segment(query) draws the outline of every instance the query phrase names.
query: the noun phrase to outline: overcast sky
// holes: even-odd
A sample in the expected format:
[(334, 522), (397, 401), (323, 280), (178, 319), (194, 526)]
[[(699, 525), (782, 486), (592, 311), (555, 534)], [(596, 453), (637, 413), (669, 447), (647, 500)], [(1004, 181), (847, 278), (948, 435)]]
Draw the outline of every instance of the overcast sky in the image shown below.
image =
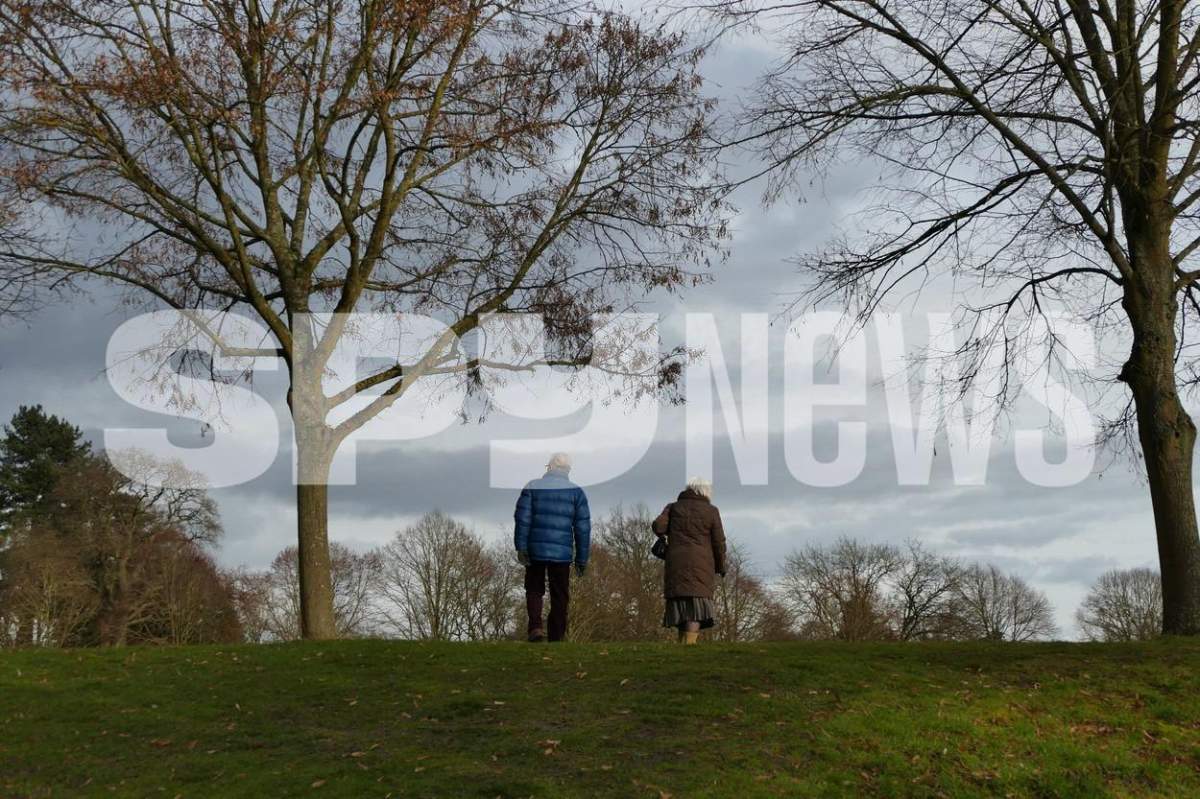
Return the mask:
[[(1066, 636), (1076, 633), (1072, 615), (1088, 585), (1100, 572), (1113, 567), (1156, 566), (1153, 526), (1147, 489), (1126, 463), (1100, 455), (1091, 476), (1068, 488), (1044, 488), (1029, 484), (1016, 470), (1010, 429), (997, 430), (984, 485), (955, 487), (943, 440), (939, 439), (930, 486), (899, 486), (882, 391), (872, 386), (866, 408), (830, 409), (816, 424), (817, 450), (832, 458), (836, 419), (868, 421), (867, 467), (855, 481), (837, 488), (808, 488), (790, 476), (784, 457), (782, 340), (788, 319), (778, 316), (787, 295), (802, 285), (787, 256), (820, 243), (861, 204), (860, 189), (876, 176), (870, 165), (837, 166), (828, 182), (813, 185), (804, 198), (765, 209), (757, 202), (762, 186), (750, 186), (739, 195), (731, 257), (709, 284), (680, 297), (652, 298), (651, 307), (663, 313), (664, 340), (677, 343), (686, 312), (715, 312), (737, 392), (740, 313), (771, 313), (767, 418), (768, 485), (741, 486), (725, 432), (718, 420), (714, 445), (716, 496), (728, 535), (746, 548), (759, 571), (770, 577), (788, 551), (808, 543), (828, 542), (842, 535), (898, 544), (912, 537), (946, 553), (994, 563), (1018, 573), (1051, 596)], [(587, 422), (586, 411), (546, 426), (496, 415), (482, 424), (458, 425), (417, 442), (361, 446), (357, 462), (357, 484), (331, 489), (331, 537), (360, 549), (377, 545), (424, 512), (437, 508), (456, 516), (492, 539), (510, 536), (514, 490), (489, 488), (489, 441), (496, 437), (543, 436), (546, 429), (564, 432)], [(0, 326), (0, 417), (8, 419), (20, 404), (40, 404), (82, 427), (99, 446), (104, 428), (167, 427), (176, 445), (194, 447), (209, 443), (194, 421), (172, 420), (127, 404), (113, 391), (103, 370), (109, 334), (131, 313), (111, 291), (99, 290), (53, 305), (26, 323)], [(256, 388), (273, 403), (283, 444), (270, 470), (250, 483), (214, 491), (227, 530), (218, 557), (223, 564), (262, 567), (295, 537), (289, 425), (278, 378), (265, 375)], [(687, 476), (684, 410), (662, 407), (653, 444), (630, 472), (589, 488), (594, 516), (617, 504), (645, 504), (656, 510), (675, 496)], [(711, 92), (727, 98), (739, 96), (769, 55), (758, 43), (744, 41), (723, 46), (704, 63)], [(934, 287), (902, 310), (950, 310), (950, 294)], [(1032, 410), (1017, 420), (1037, 427), (1045, 417)], [(576, 458), (601, 457), (584, 451)]]

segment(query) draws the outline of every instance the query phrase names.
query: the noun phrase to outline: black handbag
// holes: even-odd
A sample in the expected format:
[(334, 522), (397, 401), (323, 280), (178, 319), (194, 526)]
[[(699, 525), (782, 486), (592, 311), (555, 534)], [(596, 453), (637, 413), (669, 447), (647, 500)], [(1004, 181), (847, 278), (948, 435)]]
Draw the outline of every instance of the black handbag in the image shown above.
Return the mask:
[(668, 550), (668, 544), (666, 536), (658, 536), (651, 549), (651, 554), (659, 559), (666, 559)]

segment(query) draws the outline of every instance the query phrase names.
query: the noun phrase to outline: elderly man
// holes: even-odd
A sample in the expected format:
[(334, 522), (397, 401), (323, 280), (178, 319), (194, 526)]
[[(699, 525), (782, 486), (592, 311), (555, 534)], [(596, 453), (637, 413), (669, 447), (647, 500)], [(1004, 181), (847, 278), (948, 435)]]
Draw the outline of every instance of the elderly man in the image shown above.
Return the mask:
[[(514, 544), (520, 561), (525, 567), (525, 584), (529, 642), (541, 642), (546, 636), (552, 642), (563, 640), (567, 632), (568, 617), (570, 569), (573, 560), (578, 576), (585, 574), (590, 551), (590, 514), (587, 498), (582, 488), (570, 481), (571, 458), (565, 453), (556, 453), (550, 458), (545, 475), (528, 483), (521, 493), (516, 506)], [(543, 631), (543, 600), (549, 578), (550, 608), (545, 633)]]

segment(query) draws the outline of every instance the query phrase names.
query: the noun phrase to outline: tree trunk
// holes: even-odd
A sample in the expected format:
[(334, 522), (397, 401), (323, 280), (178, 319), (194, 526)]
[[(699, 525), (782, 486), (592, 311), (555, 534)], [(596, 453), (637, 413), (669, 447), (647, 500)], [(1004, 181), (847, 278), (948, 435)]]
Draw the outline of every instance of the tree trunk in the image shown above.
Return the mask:
[(97, 645), (104, 647), (123, 647), (127, 644), (128, 611), (119, 597), (114, 599), (110, 596), (108, 600), (108, 606), (103, 611), (99, 620), (97, 636)]
[(34, 639), (34, 624), (32, 619), (26, 616), (22, 616), (19, 621), (17, 630), (15, 643), (17, 647), (28, 647), (33, 645)]
[(1134, 332), (1131, 354), (1119, 377), (1130, 386), (1134, 400), (1139, 435), (1153, 507), (1162, 582), (1164, 634), (1200, 635), (1200, 548), (1192, 476), (1196, 428), (1178, 396), (1175, 367), (1175, 301), (1172, 266), (1161, 286), (1129, 286), (1124, 301)]
[[(338, 638), (333, 606), (333, 594), (328, 534), (328, 487), (330, 467), (337, 444), (327, 423), (329, 406), (323, 390), (324, 361), (315, 355), (317, 345), (308, 317), (302, 314), (292, 322), (293, 338), (290, 386), (287, 399), (293, 420), (296, 454), (298, 571), (301, 637), (310, 640), (324, 640)], [(302, 304), (302, 298), (296, 298), (297, 308)]]
[(127, 576), (127, 558), (102, 555), (106, 560), (115, 561), (112, 567), (113, 573), (103, 575), (103, 594), (97, 628), (97, 644), (103, 647), (123, 647), (127, 644), (130, 613), (130, 595)]
[(298, 436), (297, 526), (298, 542), (298, 570), (300, 594), (301, 638), (315, 640), (332, 639), (338, 636), (334, 615), (328, 533), (328, 479), (330, 460), (321, 446)]

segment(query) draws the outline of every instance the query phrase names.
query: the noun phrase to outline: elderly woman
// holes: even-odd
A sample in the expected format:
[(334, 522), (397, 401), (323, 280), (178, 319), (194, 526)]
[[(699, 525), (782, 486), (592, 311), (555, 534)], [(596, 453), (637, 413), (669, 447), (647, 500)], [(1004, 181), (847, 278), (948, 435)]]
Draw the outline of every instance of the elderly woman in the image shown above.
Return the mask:
[(711, 502), (713, 484), (701, 478), (692, 478), (675, 502), (668, 504), (651, 525), (655, 535), (667, 539), (667, 552), (664, 574), (664, 592), (666, 603), (663, 626), (678, 628), (680, 643), (696, 644), (700, 630), (714, 625), (715, 606), (712, 600), (717, 575), (724, 576), (726, 543), (719, 511)]

